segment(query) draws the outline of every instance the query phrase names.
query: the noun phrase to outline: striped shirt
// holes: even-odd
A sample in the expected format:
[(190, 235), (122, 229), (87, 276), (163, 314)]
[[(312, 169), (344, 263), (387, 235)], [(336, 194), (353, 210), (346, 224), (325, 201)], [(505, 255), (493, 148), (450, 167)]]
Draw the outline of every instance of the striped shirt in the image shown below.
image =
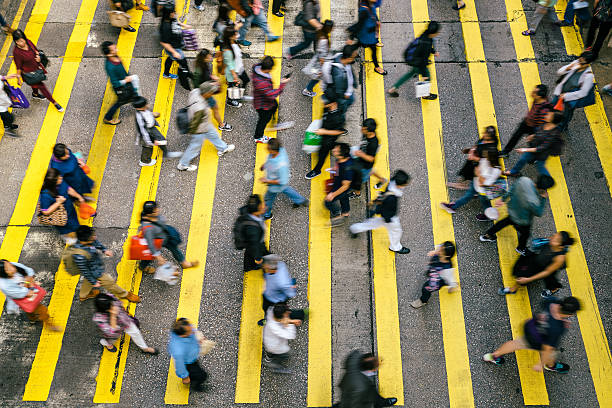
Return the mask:
[(526, 124), (531, 127), (538, 127), (546, 122), (545, 117), (550, 111), (551, 109), (548, 101), (547, 100), (539, 104), (534, 102), (525, 119)]

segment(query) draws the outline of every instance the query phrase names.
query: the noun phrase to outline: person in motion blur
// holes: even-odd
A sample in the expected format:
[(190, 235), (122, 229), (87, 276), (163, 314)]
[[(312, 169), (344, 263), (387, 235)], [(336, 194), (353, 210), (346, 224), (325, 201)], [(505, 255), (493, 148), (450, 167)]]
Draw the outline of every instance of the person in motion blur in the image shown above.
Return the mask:
[(198, 359), (200, 352), (200, 342), (196, 334), (196, 330), (187, 318), (180, 318), (173, 324), (170, 336), (170, 341), (168, 345), (168, 351), (174, 361), (175, 371), (176, 375), (181, 379), (183, 384), (190, 384), (190, 388), (198, 393), (206, 390), (205, 382), (208, 378), (208, 374), (200, 365)]

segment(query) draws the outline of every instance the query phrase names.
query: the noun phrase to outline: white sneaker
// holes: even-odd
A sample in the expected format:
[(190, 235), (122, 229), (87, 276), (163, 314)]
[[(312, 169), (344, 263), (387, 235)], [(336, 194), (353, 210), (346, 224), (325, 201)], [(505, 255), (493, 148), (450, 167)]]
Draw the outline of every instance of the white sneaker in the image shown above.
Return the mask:
[(231, 144), (229, 145), (228, 145), (226, 149), (222, 151), (218, 151), (218, 156), (221, 157), (226, 153), (234, 151), (235, 147), (235, 145)]
[(183, 152), (177, 151), (171, 151), (167, 153), (167, 157), (170, 158), (177, 158), (182, 156), (183, 154)]
[(285, 122), (282, 122), (277, 124), (271, 128), (265, 130), (276, 131), (280, 131), (285, 130), (291, 128), (295, 125), (295, 122), (293, 121), (289, 121)]
[(304, 89), (302, 92), (303, 95), (306, 96), (311, 97), (311, 98), (316, 96), (316, 92), (307, 90), (308, 89)]
[(189, 166), (184, 166), (179, 163), (178, 165), (177, 163), (177, 169), (181, 171), (195, 171), (198, 167), (197, 165), (193, 164), (187, 165)]
[(269, 137), (265, 136), (262, 137), (258, 139), (254, 139), (255, 142), (258, 143), (262, 143), (267, 144), (270, 139)]
[(139, 161), (139, 165), (142, 167), (154, 166), (156, 163), (156, 159), (152, 159), (149, 163), (144, 163), (141, 161)]

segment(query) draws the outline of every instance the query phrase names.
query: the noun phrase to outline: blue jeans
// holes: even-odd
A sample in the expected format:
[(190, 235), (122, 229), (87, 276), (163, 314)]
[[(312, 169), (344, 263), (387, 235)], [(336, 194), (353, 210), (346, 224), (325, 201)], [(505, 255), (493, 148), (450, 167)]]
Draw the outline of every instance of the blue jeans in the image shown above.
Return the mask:
[(302, 30), (303, 34), (303, 41), (294, 46), (289, 49), (289, 53), (292, 57), (296, 55), (308, 47), (313, 43), (316, 38), (316, 33), (314, 32)]
[(369, 181), (371, 173), (372, 173), (373, 169), (373, 167), (369, 169), (362, 168), (361, 171), (362, 179), (362, 183), (366, 183)]
[(535, 160), (535, 154), (530, 152), (525, 152), (520, 156), (519, 160), (510, 171), (513, 174), (518, 174), (521, 170), (526, 164), (535, 162), (535, 164), (539, 174), (550, 176), (550, 174), (545, 166), (545, 160)]
[(574, 9), (573, 4), (576, 0), (570, 0), (567, 5), (564, 15), (564, 22), (574, 25), (575, 14), (578, 18), (583, 23), (588, 21), (592, 18), (588, 7), (580, 9)]
[(265, 217), (269, 217), (271, 214), (277, 196), (281, 193), (285, 194), (294, 204), (302, 204), (307, 200), (302, 196), (294, 189), (290, 186), (287, 185), (282, 191), (278, 192), (271, 192), (269, 187), (266, 192), (264, 198), (266, 209)]
[(348, 109), (354, 102), (354, 94), (351, 94), (349, 98), (347, 99), (346, 100), (343, 96), (339, 97), (337, 101), (339, 110), (344, 114), (346, 113)]
[(452, 209), (456, 210), (466, 204), (473, 199), (475, 195), (478, 195), (483, 210), (485, 210), (491, 206), (489, 201), (485, 196), (481, 195), (475, 190), (474, 185), (474, 181), (471, 181), (468, 189), (464, 195), (452, 205)]
[(189, 166), (191, 160), (197, 157), (205, 140), (209, 140), (215, 147), (220, 152), (225, 150), (228, 146), (220, 137), (218, 132), (213, 125), (209, 123), (205, 132), (200, 134), (193, 134), (189, 145), (183, 154), (179, 162), (180, 166)]
[[(333, 201), (329, 202), (326, 199), (324, 202), (325, 207), (330, 211), (331, 218), (335, 218), (341, 214), (341, 212), (345, 214), (350, 212), (350, 204), (347, 190), (336, 197)], [(340, 203), (340, 211), (338, 208), (338, 200)]]
[(319, 81), (317, 80), (311, 79), (308, 83), (306, 87), (306, 91), (307, 90), (311, 92), (315, 89), (314, 88)]
[(267, 38), (273, 35), (269, 30), (266, 18), (264, 13), (262, 12), (258, 15), (253, 14), (247, 17), (243, 25), (239, 31), (239, 40), (246, 40), (246, 35), (251, 26), (254, 25), (260, 27), (264, 32)]

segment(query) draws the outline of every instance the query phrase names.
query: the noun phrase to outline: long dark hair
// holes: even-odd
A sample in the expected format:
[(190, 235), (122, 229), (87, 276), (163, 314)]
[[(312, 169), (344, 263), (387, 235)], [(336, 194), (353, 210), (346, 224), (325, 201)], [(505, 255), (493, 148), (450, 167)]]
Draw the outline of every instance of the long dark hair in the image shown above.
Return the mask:
[(62, 143), (58, 143), (54, 146), (53, 151), (53, 155), (56, 159), (60, 160), (65, 156), (67, 149), (66, 145)]
[(112, 306), (114, 300), (110, 295), (103, 293), (97, 296), (94, 301), (95, 307), (97, 312), (100, 313), (108, 313), (110, 309)]
[(61, 176), (59, 171), (53, 168), (49, 168), (44, 178), (42, 190), (46, 190), (54, 197), (58, 197), (57, 182), (58, 178)]
[(23, 39), (27, 41), (27, 38), (24, 32), (20, 29), (16, 29), (12, 34), (13, 41), (15, 42), (20, 39)]
[(331, 46), (330, 39), (330, 34), (333, 29), (334, 25), (333, 21), (329, 19), (324, 21), (322, 26), (321, 29), (316, 31), (315, 52), (316, 50), (316, 46), (318, 43), (320, 39), (324, 38), (327, 40), (328, 48), (328, 50)]
[(223, 2), (221, 2), (218, 9), (218, 13), (217, 17), (215, 21), (220, 21), (227, 22), (229, 20), (230, 6)]
[(227, 27), (224, 32), (223, 35), (223, 39), (221, 49), (227, 49), (231, 51), (232, 55), (235, 59), (235, 54), (232, 45), (232, 37), (236, 34), (236, 30), (232, 27)]
[[(9, 278), (9, 277), (5, 269), (5, 265), (4, 264), (5, 262), (9, 262), (10, 263), (11, 262), (5, 259), (0, 259), (0, 278)], [(27, 272), (22, 268), (18, 266), (13, 264), (13, 265), (17, 270), (17, 272), (23, 276), (27, 276)]]
[(210, 70), (206, 61), (206, 58), (211, 54), (210, 50), (204, 48), (200, 50), (196, 57), (195, 62), (195, 69), (202, 73), (207, 72), (211, 71)]

